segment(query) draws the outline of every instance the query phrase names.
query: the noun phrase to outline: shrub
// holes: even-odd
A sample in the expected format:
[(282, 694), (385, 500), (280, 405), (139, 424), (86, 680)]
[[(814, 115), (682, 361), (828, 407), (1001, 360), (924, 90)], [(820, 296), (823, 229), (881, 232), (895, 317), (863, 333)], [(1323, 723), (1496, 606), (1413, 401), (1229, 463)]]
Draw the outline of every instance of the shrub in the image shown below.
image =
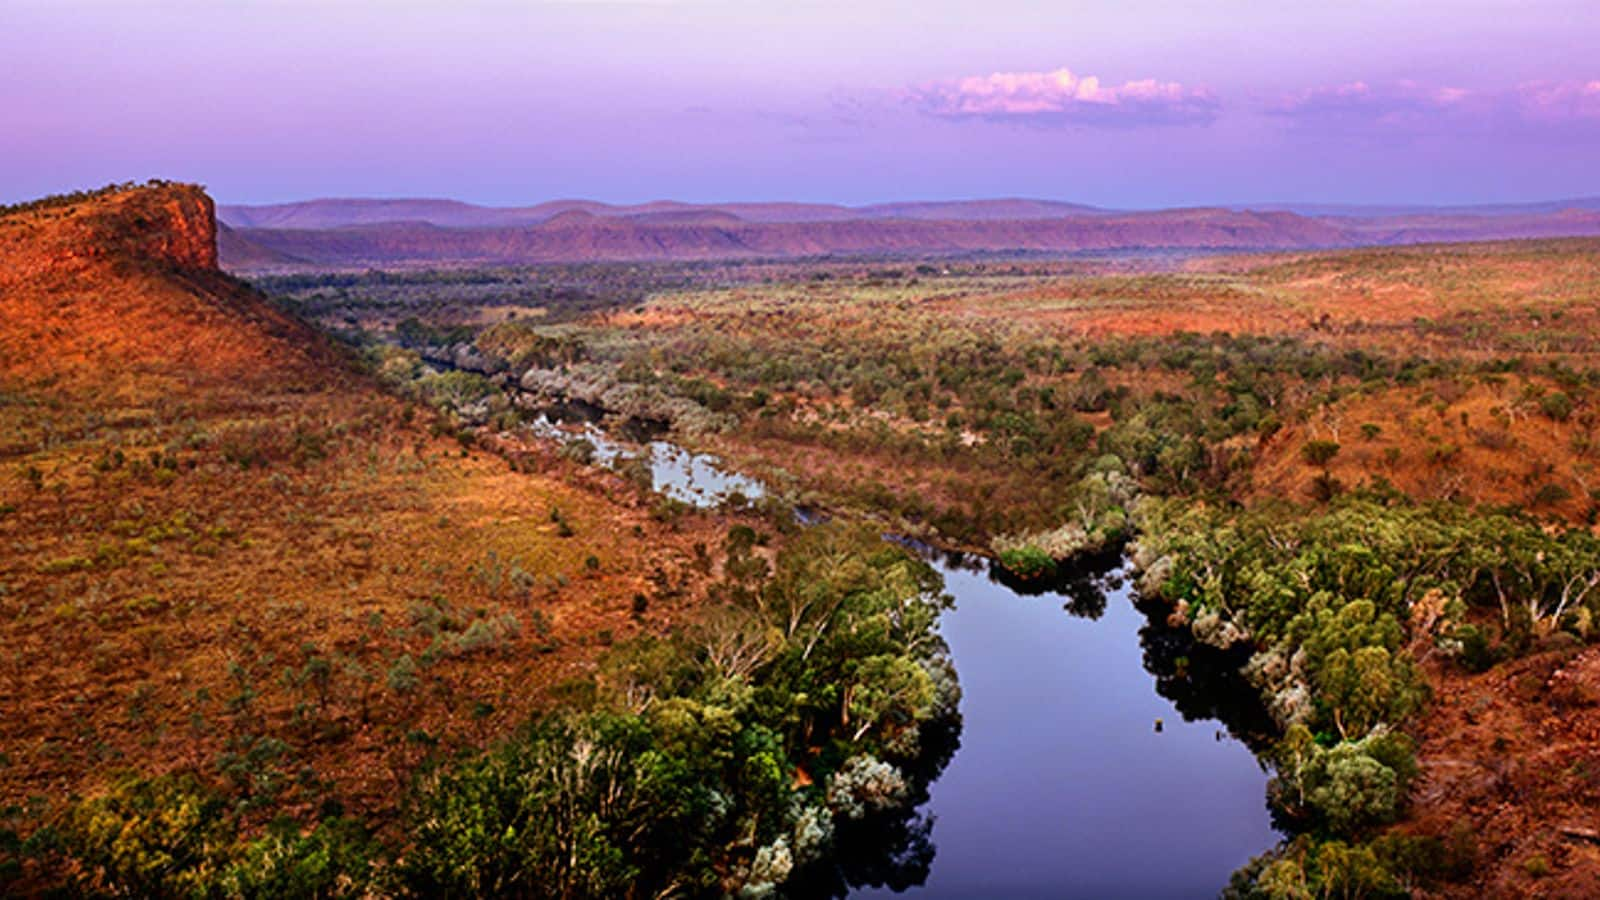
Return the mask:
[(306, 897), (329, 898), (370, 896), (373, 864), (378, 849), (358, 823), (343, 818), (324, 821), (308, 833), (303, 833), (298, 823), (288, 820), (274, 821), (265, 835), (241, 847), (235, 859), (221, 872), (212, 893), (229, 897)]
[(1056, 560), (1038, 547), (1027, 546), (1003, 551), (999, 557), (999, 562), (1008, 570), (1023, 579), (1047, 579), (1054, 576), (1057, 570)]
[(1574, 409), (1574, 402), (1568, 394), (1560, 391), (1555, 391), (1544, 395), (1539, 400), (1540, 411), (1546, 416), (1555, 421), (1566, 421), (1571, 415)]
[(233, 839), (233, 828), (223, 815), (223, 800), (188, 775), (149, 779), (128, 778), (118, 782), (108, 794), (80, 802), (67, 811), (56, 834), (56, 850), (77, 869), (78, 887), (88, 893), (134, 896), (174, 896), (199, 894), (224, 864), (222, 853)]
[(1480, 673), (1486, 671), (1505, 657), (1505, 648), (1501, 645), (1492, 645), (1483, 629), (1475, 625), (1465, 624), (1458, 627), (1452, 635), (1458, 661), (1467, 670), (1474, 673)]
[(1533, 494), (1531, 506), (1543, 506), (1556, 505), (1571, 499), (1572, 493), (1569, 489), (1560, 484), (1552, 482), (1543, 485)]
[(1301, 458), (1309, 464), (1320, 467), (1326, 468), (1333, 459), (1339, 453), (1341, 446), (1338, 442), (1322, 439), (1309, 441), (1301, 447)]
[(1277, 774), (1269, 786), (1269, 798), (1275, 811), (1291, 822), (1334, 837), (1351, 837), (1370, 827), (1394, 821), (1416, 770), (1414, 747), (1409, 738), (1395, 732), (1377, 731), (1357, 741), (1342, 741), (1328, 748), (1317, 742), (1308, 728), (1298, 724), (1290, 728), (1275, 753)]
[(386, 683), (389, 689), (397, 693), (405, 694), (415, 690), (419, 682), (419, 670), (411, 655), (403, 655), (389, 667), (386, 677)]

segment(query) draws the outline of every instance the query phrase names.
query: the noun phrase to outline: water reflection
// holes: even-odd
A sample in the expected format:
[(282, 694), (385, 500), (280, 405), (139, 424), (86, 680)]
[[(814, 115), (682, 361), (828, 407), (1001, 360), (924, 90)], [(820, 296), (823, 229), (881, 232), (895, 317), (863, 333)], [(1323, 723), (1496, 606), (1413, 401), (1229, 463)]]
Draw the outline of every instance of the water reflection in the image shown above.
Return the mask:
[(1225, 650), (1198, 642), (1185, 625), (1168, 623), (1168, 613), (1160, 602), (1136, 597), (1135, 604), (1147, 619), (1139, 632), (1145, 670), (1155, 677), (1156, 692), (1171, 701), (1186, 721), (1217, 721), (1223, 725), (1228, 735), (1258, 753), (1270, 748), (1277, 727), (1262, 701), (1260, 692), (1245, 679), (1241, 671), (1252, 653), (1244, 644)]
[(798, 898), (833, 898), (849, 896), (865, 888), (900, 892), (925, 885), (937, 853), (933, 835), (935, 817), (929, 813), (930, 788), (938, 780), (961, 745), (962, 719), (959, 715), (924, 725), (920, 737), (923, 754), (918, 760), (903, 767), (910, 790), (907, 803), (897, 809), (870, 814), (859, 820), (836, 820), (833, 857), (796, 872), (785, 886), (785, 895)]
[[(1235, 728), (1206, 718), (1213, 710), (1245, 709), (1255, 701), (1253, 691), (1209, 707), (1194, 700), (1228, 684), (1200, 677), (1227, 663), (1212, 659), (1183, 632), (1149, 620), (1136, 606), (1119, 557), (1109, 555), (1020, 594), (1002, 569), (936, 552), (925, 557), (942, 571), (957, 605), (940, 620), (964, 689), (962, 748), (931, 788), (923, 814), (937, 823), (929, 838), (939, 846), (923, 883), (909, 892), (919, 897), (1204, 896), (1219, 892), (1232, 871), (1275, 842), (1264, 801), (1265, 776), (1248, 747), (1230, 737)], [(865, 896), (887, 894), (892, 888), (860, 892)]]
[(756, 500), (766, 496), (766, 486), (758, 480), (727, 470), (719, 459), (711, 455), (691, 452), (659, 438), (665, 431), (665, 424), (636, 418), (627, 418), (618, 427), (628, 444), (614, 440), (600, 424), (605, 412), (591, 404), (569, 401), (541, 408), (526, 426), (536, 435), (558, 440), (566, 444), (587, 443), (592, 461), (610, 467), (637, 458), (649, 464), (654, 489), (665, 496), (694, 506), (709, 507), (723, 503)]
[[(899, 809), (836, 824), (836, 856), (794, 874), (784, 893), (802, 898), (910, 892), (926, 898), (1106, 896), (1177, 897), (1215, 895), (1233, 870), (1276, 842), (1264, 801), (1266, 777), (1251, 751), (1271, 731), (1257, 694), (1238, 675), (1242, 657), (1196, 643), (1186, 628), (1168, 623), (1162, 608), (1139, 604), (1128, 584), (1119, 550), (1064, 568), (1050, 581), (1022, 581), (984, 558), (946, 552), (912, 539), (885, 536), (915, 551), (941, 572), (957, 605), (940, 619), (964, 694), (961, 717), (927, 733), (924, 758), (907, 772), (912, 801)], [(687, 452), (650, 434), (647, 449), (653, 485), (664, 494), (697, 506), (710, 506), (739, 495), (755, 500), (767, 493), (761, 482), (724, 470), (716, 459)], [(611, 464), (630, 452), (599, 429), (593, 409), (548, 410), (533, 426), (541, 433), (591, 442), (596, 460)], [(796, 510), (802, 524), (822, 518), (815, 510)]]

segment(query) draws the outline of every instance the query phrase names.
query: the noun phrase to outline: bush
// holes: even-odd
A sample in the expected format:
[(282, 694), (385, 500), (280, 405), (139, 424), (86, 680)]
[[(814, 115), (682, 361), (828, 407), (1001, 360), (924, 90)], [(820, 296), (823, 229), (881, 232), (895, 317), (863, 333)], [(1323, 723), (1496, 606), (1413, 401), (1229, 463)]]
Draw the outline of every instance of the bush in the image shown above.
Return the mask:
[(1457, 658), (1461, 665), (1470, 672), (1479, 673), (1486, 671), (1505, 658), (1505, 649), (1503, 645), (1492, 645), (1483, 629), (1475, 625), (1465, 624), (1456, 628), (1451, 637), (1457, 648), (1456, 652)]
[(224, 816), (223, 800), (188, 775), (150, 779), (128, 778), (118, 782), (108, 794), (77, 803), (67, 811), (56, 833), (55, 849), (73, 864), (79, 888), (87, 893), (135, 896), (174, 896), (199, 894), (227, 862), (222, 854), (233, 841), (234, 829)]
[(1053, 577), (1057, 570), (1056, 560), (1044, 551), (1035, 547), (1030, 546), (1002, 551), (998, 560), (1006, 569), (1025, 580), (1046, 579)]
[(1291, 727), (1275, 752), (1277, 773), (1269, 787), (1269, 796), (1275, 812), (1286, 820), (1319, 833), (1341, 838), (1356, 836), (1369, 827), (1389, 823), (1397, 817), (1408, 786), (1416, 771), (1413, 742), (1402, 734), (1384, 731), (1375, 732), (1357, 741), (1342, 741), (1328, 748), (1317, 742), (1308, 729), (1300, 725)]
[(411, 849), (399, 866), (399, 879), (411, 891), (421, 895), (561, 897), (629, 896), (649, 858), (699, 830), (698, 826), (712, 815), (708, 793), (674, 796), (681, 788), (670, 780), (651, 777), (651, 738), (640, 719), (603, 716), (569, 722), (552, 721), (535, 727), (527, 737), (453, 771), (437, 774), (424, 784), (412, 816)]
[(265, 835), (243, 846), (235, 859), (221, 874), (213, 894), (229, 897), (306, 897), (329, 898), (371, 896), (373, 866), (378, 849), (358, 823), (348, 819), (332, 819), (321, 823), (309, 833), (303, 833), (299, 825), (291, 820), (280, 820), (273, 823)]
[(1312, 440), (1303, 445), (1301, 449), (1301, 455), (1303, 460), (1312, 465), (1325, 468), (1340, 451), (1341, 445), (1337, 442), (1329, 440)]
[(1540, 411), (1546, 416), (1556, 421), (1566, 421), (1571, 415), (1574, 410), (1574, 402), (1568, 394), (1559, 391), (1555, 391), (1544, 395), (1539, 400)]

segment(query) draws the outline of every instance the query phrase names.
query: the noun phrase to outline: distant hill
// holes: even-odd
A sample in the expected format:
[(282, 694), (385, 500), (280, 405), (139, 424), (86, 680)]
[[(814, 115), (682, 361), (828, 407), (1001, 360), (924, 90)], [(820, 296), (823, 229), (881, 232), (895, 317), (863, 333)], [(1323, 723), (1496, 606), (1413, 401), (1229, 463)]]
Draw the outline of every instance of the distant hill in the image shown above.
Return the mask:
[(980, 252), (1097, 252), (1155, 250), (1262, 250), (1589, 235), (1600, 234), (1600, 197), (1538, 203), (1457, 207), (1267, 204), (1254, 208), (1204, 208), (1149, 211), (1115, 211), (1066, 202), (1021, 198), (990, 199), (890, 203), (861, 206), (786, 202), (701, 204), (663, 201), (621, 206), (579, 199), (556, 200), (526, 207), (489, 207), (436, 199), (331, 199), (265, 206), (223, 206), (219, 243), (224, 266), (239, 271), (415, 264), (506, 264), (614, 260), (667, 260), (881, 254), (934, 255)]
[(1378, 218), (1416, 216), (1521, 216), (1556, 213), (1568, 210), (1600, 210), (1600, 197), (1586, 197), (1522, 203), (1457, 205), (1378, 204), (1270, 203), (1252, 204), (1236, 207), (1242, 209), (1286, 211), (1313, 217), (1352, 218)]
[(257, 206), (222, 205), (218, 207), (218, 217), (222, 223), (237, 228), (301, 228), (320, 229), (403, 221), (425, 222), (451, 227), (484, 227), (529, 224), (545, 220), (552, 214), (530, 209), (493, 209), (451, 200), (427, 199), (318, 199), (309, 201)]
[(867, 218), (884, 219), (944, 220), (963, 221), (1033, 220), (1101, 213), (1107, 211), (1088, 205), (1056, 201), (1013, 198), (981, 200), (889, 203), (863, 207), (857, 210)]
[(221, 205), (217, 213), (223, 223), (236, 228), (323, 229), (397, 222), (419, 222), (451, 228), (488, 228), (524, 226), (542, 223), (566, 212), (579, 211), (603, 218), (622, 218), (647, 221), (694, 221), (717, 217), (761, 223), (806, 223), (810, 222), (895, 219), (974, 221), (1040, 219), (1097, 212), (1093, 206), (1055, 201), (1009, 198), (977, 200), (889, 203), (855, 207), (841, 205), (786, 202), (740, 202), (697, 204), (663, 200), (625, 206), (578, 199), (552, 201), (524, 207), (491, 207), (439, 199), (323, 199), (271, 205)]
[(1496, 214), (1455, 214), (1441, 213), (1323, 219), (1342, 228), (1361, 244), (1404, 244), (1600, 235), (1600, 204), (1591, 209), (1575, 207), (1543, 212), (1511, 212)]
[(217, 227), (217, 237), (216, 241), (218, 256), (228, 261), (229, 265), (236, 268), (259, 268), (277, 266), (290, 266), (304, 262), (294, 257), (260, 246), (230, 227), (219, 223)]
[[(543, 223), (532, 227), (459, 229), (423, 223), (395, 223), (327, 229), (237, 229), (255, 247), (314, 265), (329, 266), (442, 263), (510, 264), (563, 261), (798, 257), (820, 255), (935, 254), (1017, 251), (1064, 252), (1165, 248), (1194, 250), (1273, 249), (1340, 246), (1349, 242), (1346, 233), (1330, 225), (1289, 213), (1260, 213), (1205, 209), (1125, 214), (1098, 214), (1045, 219), (974, 220), (864, 219), (791, 223), (739, 221), (730, 213), (652, 213), (626, 218), (598, 216), (583, 209), (570, 209)], [(227, 266), (253, 268), (243, 260), (226, 259)]]

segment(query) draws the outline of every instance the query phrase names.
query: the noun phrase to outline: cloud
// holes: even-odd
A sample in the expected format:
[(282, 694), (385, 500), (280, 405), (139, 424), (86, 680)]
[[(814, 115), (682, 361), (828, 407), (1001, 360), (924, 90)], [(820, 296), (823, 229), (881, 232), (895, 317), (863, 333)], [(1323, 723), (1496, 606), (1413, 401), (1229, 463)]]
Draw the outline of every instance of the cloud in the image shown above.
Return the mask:
[(1515, 101), (1522, 118), (1527, 122), (1563, 124), (1581, 123), (1600, 127), (1600, 79), (1587, 81), (1541, 81), (1524, 83), (1515, 90)]
[(1266, 112), (1312, 130), (1346, 129), (1372, 132), (1461, 134), (1495, 131), (1543, 132), (1551, 130), (1600, 129), (1600, 81), (1529, 81), (1508, 89), (1484, 90), (1422, 84), (1414, 81), (1404, 80), (1376, 85), (1361, 81), (1313, 88), (1285, 95), (1267, 104)]
[(980, 119), (1041, 124), (1077, 124), (1127, 127), (1153, 125), (1204, 125), (1214, 120), (1221, 106), (1210, 90), (1150, 79), (1126, 82), (1117, 86), (1103, 85), (1096, 76), (1078, 76), (1065, 67), (1049, 72), (1007, 72), (920, 84), (908, 90), (906, 98), (924, 113), (950, 119)]

